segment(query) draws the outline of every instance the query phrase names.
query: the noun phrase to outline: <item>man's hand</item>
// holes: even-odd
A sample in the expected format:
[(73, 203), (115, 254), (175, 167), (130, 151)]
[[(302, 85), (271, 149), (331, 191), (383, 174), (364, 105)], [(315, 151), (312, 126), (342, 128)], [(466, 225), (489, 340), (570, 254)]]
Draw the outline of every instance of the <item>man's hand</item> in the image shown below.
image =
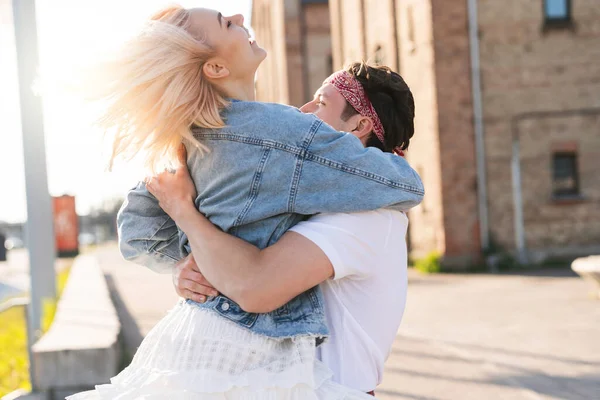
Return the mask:
[(219, 294), (215, 288), (207, 281), (200, 271), (194, 259), (192, 254), (191, 254), (177, 263), (173, 271), (173, 281), (177, 294), (182, 297), (200, 303), (204, 303), (207, 297), (213, 297)]

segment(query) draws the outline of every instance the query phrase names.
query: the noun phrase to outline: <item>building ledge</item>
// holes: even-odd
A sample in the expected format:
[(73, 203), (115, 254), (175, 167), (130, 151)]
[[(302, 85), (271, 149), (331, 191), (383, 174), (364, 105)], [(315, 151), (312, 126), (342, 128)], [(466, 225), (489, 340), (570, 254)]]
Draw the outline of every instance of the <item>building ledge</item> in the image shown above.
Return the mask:
[(561, 31), (565, 31), (576, 32), (576, 25), (572, 19), (566, 19), (564, 20), (548, 20), (544, 21), (542, 28), (542, 33), (546, 34), (550, 32)]
[(551, 205), (574, 205), (578, 204), (587, 203), (589, 200), (583, 196), (578, 195), (574, 195), (572, 196), (558, 196), (552, 197), (550, 201)]

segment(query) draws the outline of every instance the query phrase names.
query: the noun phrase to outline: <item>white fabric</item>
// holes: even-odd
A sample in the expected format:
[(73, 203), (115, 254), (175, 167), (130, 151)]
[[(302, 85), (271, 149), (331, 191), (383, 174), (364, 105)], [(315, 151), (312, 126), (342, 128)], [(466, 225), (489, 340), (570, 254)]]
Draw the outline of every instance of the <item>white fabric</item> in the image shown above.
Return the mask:
[(296, 225), (291, 230), (303, 235), (322, 249), (333, 265), (336, 277), (321, 284), (324, 295), (327, 320), (331, 335), (328, 341), (318, 348), (318, 356), (334, 373), (334, 381), (364, 392), (374, 390), (382, 380), (384, 364), (390, 352), (405, 309), (407, 289), (407, 258), (406, 235), (409, 220), (404, 213), (382, 209), (368, 212), (341, 214), (320, 214)]
[(220, 400), (335, 400), (339, 399), (372, 400), (371, 396), (344, 387), (331, 381), (331, 372), (315, 357), (315, 338), (303, 337), (288, 339), (274, 339), (258, 335), (231, 322), (213, 312), (182, 301), (148, 333), (138, 350), (131, 364), (108, 384), (96, 386), (96, 390), (84, 392), (68, 397), (68, 400), (94, 399), (129, 400), (137, 399), (152, 400), (157, 399), (172, 400), (195, 399)]

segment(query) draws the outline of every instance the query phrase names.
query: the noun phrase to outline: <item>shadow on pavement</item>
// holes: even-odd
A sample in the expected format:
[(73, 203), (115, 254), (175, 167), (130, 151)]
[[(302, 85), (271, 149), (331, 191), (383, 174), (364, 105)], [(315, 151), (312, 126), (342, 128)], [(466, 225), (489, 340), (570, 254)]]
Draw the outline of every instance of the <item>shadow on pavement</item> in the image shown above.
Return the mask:
[(489, 383), (501, 385), (508, 381), (511, 382), (517, 381), (520, 386), (535, 392), (535, 393), (558, 399), (581, 400), (589, 400), (595, 398), (600, 392), (600, 376), (591, 374), (574, 376), (530, 373), (532, 374), (510, 375), (500, 375), (496, 378), (488, 380)]
[[(417, 359), (428, 359), (433, 362), (438, 361), (453, 363), (462, 363), (479, 365), (483, 367), (490, 364), (500, 369), (498, 370), (487, 368), (487, 376), (478, 378), (466, 376), (456, 376), (452, 368), (448, 370), (448, 375), (437, 372), (419, 371), (411, 368), (395, 367), (386, 367), (387, 374), (397, 374), (408, 378), (427, 379), (432, 382), (439, 381), (467, 384), (478, 386), (487, 385), (510, 387), (528, 390), (555, 399), (583, 400), (600, 398), (596, 396), (600, 391), (600, 361), (569, 358), (531, 352), (510, 350), (496, 347), (468, 344), (451, 341), (436, 341), (437, 344), (442, 344), (459, 349), (467, 350), (469, 355), (464, 357), (448, 354), (430, 354), (423, 351), (393, 348), (392, 353), (404, 357), (409, 357)], [(564, 374), (560, 375), (555, 373), (545, 372), (519, 365), (524, 358), (539, 360), (546, 362), (559, 362), (564, 363)], [(388, 390), (380, 390), (379, 393), (402, 399), (429, 400), (442, 400)], [(419, 342), (434, 345), (431, 340), (409, 337), (403, 337), (407, 342)], [(512, 362), (502, 361), (493, 355), (510, 355), (514, 357)], [(590, 372), (573, 374), (576, 368), (585, 367)], [(483, 354), (475, 355), (475, 351)], [(456, 371), (460, 374), (461, 368)]]
[(116, 288), (113, 277), (109, 274), (105, 274), (105, 278), (110, 292), (111, 298), (115, 307), (121, 324), (120, 339), (122, 350), (122, 358), (120, 368), (121, 370), (129, 365), (136, 351), (143, 339), (140, 329), (133, 316), (129, 311), (127, 307)]
[[(478, 385), (490, 385), (505, 386), (528, 390), (554, 398), (558, 399), (581, 400), (590, 400), (598, 397), (590, 397), (600, 392), (600, 376), (591, 374), (582, 376), (555, 375), (531, 372), (520, 374), (498, 374), (487, 379), (475, 379), (453, 376), (443, 376), (443, 375), (401, 368), (388, 368), (386, 372), (400, 374), (406, 376), (412, 376), (416, 378), (426, 378), (432, 380), (455, 382)], [(416, 396), (392, 391), (380, 390), (379, 393), (398, 396), (401, 398), (424, 400), (437, 400), (429, 397)]]
[(520, 276), (541, 277), (548, 277), (565, 278), (572, 277), (574, 278), (579, 276), (568, 266), (563, 267), (548, 268), (534, 269), (528, 269), (509, 271), (501, 273), (500, 275)]
[(415, 395), (403, 392), (399, 392), (394, 390), (389, 390), (379, 389), (374, 393), (377, 395), (384, 395), (392, 397), (398, 397), (398, 399), (421, 400), (443, 400), (439, 398), (424, 396)]
[[(600, 368), (600, 361), (593, 360), (575, 359), (525, 351), (519, 351), (496, 347), (464, 343), (447, 340), (436, 340), (436, 342), (454, 347), (492, 353), (496, 353), (504, 355), (509, 355), (560, 362), (568, 364), (573, 364)], [(467, 359), (460, 357), (448, 356), (436, 357), (422, 353), (408, 351), (404, 349), (402, 350), (394, 348), (391, 352), (401, 355), (411, 355), (419, 357), (442, 359), (450, 361), (475, 362), (486, 362), (489, 360), (483, 359), (471, 358)], [(404, 340), (428, 343), (432, 341), (428, 339), (422, 339), (408, 336), (404, 336)], [(507, 365), (507, 367), (520, 368)], [(494, 364), (500, 364), (494, 360)]]

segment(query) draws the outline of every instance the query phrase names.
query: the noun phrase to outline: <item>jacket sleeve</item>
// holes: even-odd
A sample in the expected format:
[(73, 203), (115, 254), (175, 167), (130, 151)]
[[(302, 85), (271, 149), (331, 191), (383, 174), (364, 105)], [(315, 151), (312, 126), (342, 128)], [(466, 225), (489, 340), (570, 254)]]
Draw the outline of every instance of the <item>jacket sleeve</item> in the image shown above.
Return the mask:
[(307, 215), (323, 212), (349, 212), (366, 211), (381, 208), (389, 208), (405, 211), (419, 204), (423, 200), (424, 190), (421, 179), (404, 158), (390, 153), (385, 153), (375, 148), (364, 148), (359, 139), (350, 134), (341, 134), (324, 123), (315, 123), (305, 140), (304, 153), (298, 156), (294, 172), (296, 184), (292, 184), (288, 204), (288, 211)]
[(140, 182), (137, 186), (128, 192), (126, 199), (117, 216), (118, 240), (120, 252), (125, 259), (147, 267), (159, 273), (170, 273), (176, 262), (182, 258), (179, 243), (179, 232), (175, 223), (160, 207), (158, 201), (146, 188), (144, 183)]

